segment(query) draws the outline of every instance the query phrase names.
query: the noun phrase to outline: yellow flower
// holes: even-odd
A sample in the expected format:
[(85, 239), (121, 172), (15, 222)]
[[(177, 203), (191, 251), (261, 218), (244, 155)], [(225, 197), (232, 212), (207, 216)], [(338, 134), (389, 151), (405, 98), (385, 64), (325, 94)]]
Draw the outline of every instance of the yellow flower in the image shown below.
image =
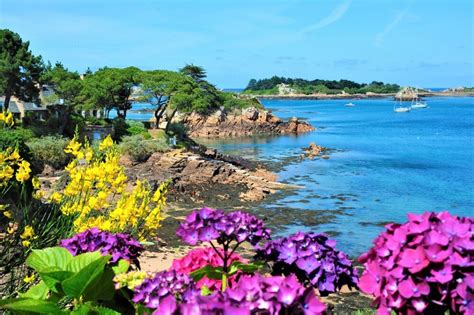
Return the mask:
[(4, 216), (10, 219), (14, 216), (13, 215), (10, 211), (4, 211), (3, 214)]
[(42, 199), (44, 197), (45, 193), (44, 191), (40, 190), (36, 190), (33, 194), (33, 198), (37, 199), (38, 200)]
[(4, 120), (6, 125), (12, 127), (14, 125), (14, 121), (13, 114), (10, 112), (8, 112), (5, 116)]
[(23, 182), (29, 179), (30, 177), (31, 168), (30, 167), (30, 163), (26, 161), (21, 161), (23, 162), (19, 163), (19, 168), (16, 174), (16, 180), (19, 182)]
[(28, 240), (23, 240), (22, 242), (22, 246), (25, 247), (29, 247), (31, 244), (32, 243)]
[(13, 168), (9, 166), (3, 166), (0, 170), (0, 182), (5, 182), (5, 183), (9, 181), (13, 176), (14, 172)]
[(35, 190), (39, 189), (41, 185), (40, 180), (39, 181), (38, 177), (33, 177), (32, 181), (32, 185)]
[(18, 228), (18, 224), (16, 223), (11, 222), (8, 224), (7, 233), (10, 234), (14, 234)]
[(30, 283), (34, 282), (35, 278), (35, 275), (33, 274), (29, 276), (24, 276), (26, 277), (22, 280), (26, 283)]
[(57, 203), (61, 202), (62, 197), (60, 193), (58, 192), (53, 192), (50, 196), (49, 198), (50, 202)]
[(31, 239), (35, 237), (35, 233), (33, 228), (29, 225), (26, 225), (24, 229), (24, 232), (20, 235), (21, 239)]
[(113, 141), (110, 135), (108, 135), (99, 145), (99, 150), (103, 151), (113, 146)]
[(8, 159), (10, 160), (17, 161), (21, 159), (21, 158), (17, 149), (16, 149), (9, 155)]
[(78, 155), (80, 151), (79, 151), (82, 145), (77, 141), (77, 137), (75, 135), (74, 137), (70, 142), (66, 148), (64, 150), (65, 153), (70, 153), (75, 156), (77, 156)]

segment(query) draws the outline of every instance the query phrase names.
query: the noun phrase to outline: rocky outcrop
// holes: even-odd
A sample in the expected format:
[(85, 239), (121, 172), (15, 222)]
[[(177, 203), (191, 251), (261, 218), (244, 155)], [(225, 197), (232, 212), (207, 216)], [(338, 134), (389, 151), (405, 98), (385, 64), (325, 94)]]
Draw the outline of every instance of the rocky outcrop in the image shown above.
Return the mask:
[(394, 98), (397, 100), (406, 101), (418, 100), (419, 98), (419, 96), (416, 90), (410, 87), (405, 87), (399, 91), (395, 96)]
[(236, 201), (254, 201), (261, 200), (280, 189), (291, 188), (291, 186), (276, 182), (276, 175), (257, 165), (250, 166), (251, 162), (240, 158), (231, 158), (209, 149), (204, 153), (198, 151), (184, 150), (174, 150), (163, 153), (158, 152), (153, 154), (146, 162), (135, 164), (125, 158), (120, 161), (126, 168), (126, 172), (130, 179), (147, 179), (153, 186), (167, 179), (172, 180), (170, 195), (178, 199), (188, 198), (195, 204), (207, 202), (209, 198), (220, 199), (232, 199)]
[(217, 137), (240, 136), (244, 136), (262, 134), (299, 134), (315, 130), (310, 124), (295, 117), (285, 122), (267, 110), (251, 107), (238, 111), (228, 113), (223, 109), (217, 111), (210, 115), (204, 115), (194, 112), (179, 119), (187, 126), (189, 136), (194, 137)]
[(316, 144), (312, 142), (307, 148), (303, 148), (304, 154), (301, 155), (301, 158), (304, 159), (306, 158), (313, 159), (316, 157), (321, 157), (325, 159), (329, 158), (329, 156), (325, 154), (328, 150), (328, 149), (322, 146)]

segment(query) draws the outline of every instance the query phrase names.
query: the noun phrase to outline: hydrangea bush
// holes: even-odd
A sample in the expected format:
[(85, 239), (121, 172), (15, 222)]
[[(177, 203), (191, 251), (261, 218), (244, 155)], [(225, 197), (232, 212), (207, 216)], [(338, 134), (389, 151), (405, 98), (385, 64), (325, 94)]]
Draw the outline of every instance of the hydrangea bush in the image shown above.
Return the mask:
[(375, 239), (373, 247), (359, 258), (360, 262), (364, 263), (365, 269), (360, 279), (359, 287), (364, 292), (375, 296), (374, 304), (378, 307), (379, 314), (388, 314), (392, 311), (403, 313), (415, 313), (442, 314), (446, 311), (458, 314), (474, 314), (474, 220), (470, 218), (459, 218), (446, 212), (436, 213), (428, 212), (421, 215), (408, 214), (408, 222), (401, 224), (388, 224), (384, 232)]
[[(241, 244), (248, 241), (254, 247), (262, 240), (270, 238), (270, 230), (266, 228), (262, 220), (248, 213), (240, 211), (236, 211), (227, 213), (221, 210), (216, 210), (206, 207), (199, 210), (195, 210), (186, 217), (185, 221), (181, 223), (176, 233), (183, 241), (191, 245), (199, 244), (204, 242), (208, 242), (214, 250), (217, 255), (222, 259), (222, 267), (210, 267), (204, 272), (209, 279), (211, 273), (221, 275), (222, 283), (222, 291), (227, 287), (227, 281), (228, 277), (235, 275), (238, 270), (255, 271), (256, 265), (252, 266), (232, 263), (231, 258)], [(217, 248), (213, 241), (222, 246), (222, 250)]]
[(294, 276), (284, 277), (277, 276), (265, 277), (259, 274), (241, 276), (234, 288), (227, 288), (225, 292), (217, 291), (209, 295), (203, 295), (193, 287), (192, 283), (188, 282), (189, 278), (179, 276), (175, 273), (170, 274), (165, 273), (159, 275), (156, 281), (147, 280), (139, 287), (135, 288), (134, 301), (147, 303), (148, 307), (155, 309), (155, 314), (180, 314), (185, 315), (206, 314), (322, 314), (325, 310), (325, 305), (319, 301), (313, 289), (303, 287)]
[(168, 301), (170, 297), (176, 301), (177, 297), (179, 302), (183, 299), (183, 295), (186, 291), (195, 289), (195, 283), (189, 275), (181, 273), (172, 270), (170, 271), (163, 271), (158, 273), (152, 278), (147, 278), (138, 286), (134, 288), (133, 302), (143, 304), (150, 309), (157, 309), (164, 301)]
[(310, 284), (319, 290), (321, 295), (326, 295), (339, 289), (344, 285), (351, 287), (355, 287), (358, 281), (357, 271), (353, 267), (351, 262), (345, 254), (335, 249), (336, 242), (323, 234), (297, 232), (296, 234), (276, 240), (267, 242), (257, 253), (257, 257), (274, 262), (272, 269), (272, 273), (278, 275), (284, 274), (285, 275), (294, 274), (304, 283)]
[[(215, 267), (223, 266), (223, 259), (224, 253), (222, 249), (219, 249), (220, 255), (211, 247), (206, 247), (204, 248), (198, 248), (191, 250), (183, 257), (179, 259), (174, 259), (172, 263), (171, 270), (174, 270), (180, 273), (189, 274), (199, 269), (209, 265)], [(205, 286), (211, 290), (219, 290), (222, 284), (220, 280), (204, 277), (195, 283), (198, 289)], [(229, 263), (238, 262), (248, 262), (236, 253), (231, 254), (229, 257)], [(235, 284), (234, 278), (229, 279), (231, 286)]]
[(120, 233), (116, 233), (116, 234), (103, 231), (96, 228), (93, 228), (77, 234), (71, 238), (62, 240), (60, 245), (68, 250), (73, 256), (88, 252), (93, 252), (99, 250), (104, 255), (111, 255), (110, 263), (117, 263), (121, 258), (137, 265), (138, 265), (138, 258), (144, 248), (140, 243), (129, 235)]

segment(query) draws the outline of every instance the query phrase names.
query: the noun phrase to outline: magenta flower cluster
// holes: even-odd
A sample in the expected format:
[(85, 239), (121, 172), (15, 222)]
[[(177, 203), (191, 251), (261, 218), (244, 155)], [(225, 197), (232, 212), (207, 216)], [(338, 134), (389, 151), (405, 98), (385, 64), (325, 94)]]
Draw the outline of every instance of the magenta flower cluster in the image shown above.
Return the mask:
[(247, 275), (241, 277), (234, 288), (229, 288), (223, 292), (219, 291), (207, 296), (202, 296), (196, 291), (190, 291), (180, 304), (174, 298), (168, 298), (162, 302), (156, 310), (154, 314), (179, 314), (183, 315), (206, 314), (301, 314), (313, 315), (323, 314), (326, 308), (324, 304), (320, 302), (312, 288), (304, 288), (294, 276), (284, 277), (277, 276), (269, 277), (265, 277), (259, 274)]
[(267, 261), (273, 261), (272, 274), (281, 275), (295, 274), (303, 283), (309, 283), (313, 286), (318, 289), (321, 295), (326, 295), (339, 289), (344, 285), (351, 287), (356, 286), (358, 279), (357, 272), (348, 258), (346, 254), (335, 249), (336, 242), (328, 238), (325, 234), (307, 233), (299, 232), (288, 237), (268, 242), (257, 253), (257, 258), (262, 258)]
[(236, 211), (227, 213), (221, 210), (216, 210), (206, 207), (199, 210), (194, 211), (186, 217), (185, 221), (181, 224), (176, 233), (182, 240), (191, 245), (195, 245), (202, 242), (217, 240), (220, 245), (232, 241), (239, 243), (247, 241), (255, 246), (260, 240), (270, 238), (270, 230), (265, 228), (263, 221), (248, 213), (240, 211)]
[(138, 258), (143, 250), (143, 246), (129, 235), (120, 233), (115, 234), (103, 231), (96, 228), (93, 228), (77, 234), (71, 238), (62, 240), (60, 246), (64, 247), (74, 256), (80, 254), (99, 250), (104, 255), (111, 255), (110, 263), (115, 263), (122, 259), (138, 264)]
[(452, 215), (447, 212), (435, 213), (428, 212), (421, 215), (409, 214), (407, 224), (390, 224), (386, 226), (386, 230), (374, 240), (374, 246), (359, 258), (360, 262), (364, 263), (365, 269), (360, 279), (359, 286), (362, 291), (375, 296), (375, 303), (380, 314), (388, 314), (392, 311), (409, 314), (425, 312), (430, 314), (443, 313), (448, 310), (457, 314), (474, 314), (474, 220), (470, 218), (460, 218)]
[(134, 288), (134, 294), (132, 299), (134, 303), (139, 303), (144, 304), (147, 308), (154, 309), (158, 308), (162, 302), (169, 303), (169, 299), (173, 299), (176, 303), (176, 297), (182, 298), (185, 292), (194, 292), (195, 283), (189, 275), (180, 273), (173, 270), (168, 271), (163, 271), (158, 273), (152, 278), (145, 279), (143, 283)]
[[(172, 263), (171, 269), (179, 273), (189, 274), (194, 271), (209, 265), (215, 267), (223, 266), (223, 259), (224, 251), (219, 248), (220, 256), (212, 247), (206, 247), (204, 248), (198, 248), (190, 251), (183, 257), (179, 259), (174, 259)], [(205, 286), (212, 290), (220, 290), (221, 286), (221, 281), (204, 277), (197, 282), (197, 288)], [(228, 264), (232, 264), (234, 261), (245, 262), (247, 261), (236, 253), (233, 253), (229, 258)], [(230, 279), (231, 287), (235, 282), (235, 277), (231, 277)]]

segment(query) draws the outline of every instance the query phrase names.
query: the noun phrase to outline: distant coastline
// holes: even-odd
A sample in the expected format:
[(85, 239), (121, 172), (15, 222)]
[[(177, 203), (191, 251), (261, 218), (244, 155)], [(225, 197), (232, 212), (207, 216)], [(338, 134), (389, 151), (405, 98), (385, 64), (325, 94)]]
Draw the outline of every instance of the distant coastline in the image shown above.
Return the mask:
[[(260, 99), (282, 99), (305, 100), (313, 100), (336, 99), (375, 99), (380, 98), (395, 97), (396, 93), (368, 93), (366, 94), (313, 94), (309, 95), (303, 94), (292, 94), (282, 95), (264, 94), (260, 95), (256, 94), (249, 95), (250, 97), (254, 97)], [(421, 97), (474, 97), (474, 92), (426, 92), (417, 94)]]

